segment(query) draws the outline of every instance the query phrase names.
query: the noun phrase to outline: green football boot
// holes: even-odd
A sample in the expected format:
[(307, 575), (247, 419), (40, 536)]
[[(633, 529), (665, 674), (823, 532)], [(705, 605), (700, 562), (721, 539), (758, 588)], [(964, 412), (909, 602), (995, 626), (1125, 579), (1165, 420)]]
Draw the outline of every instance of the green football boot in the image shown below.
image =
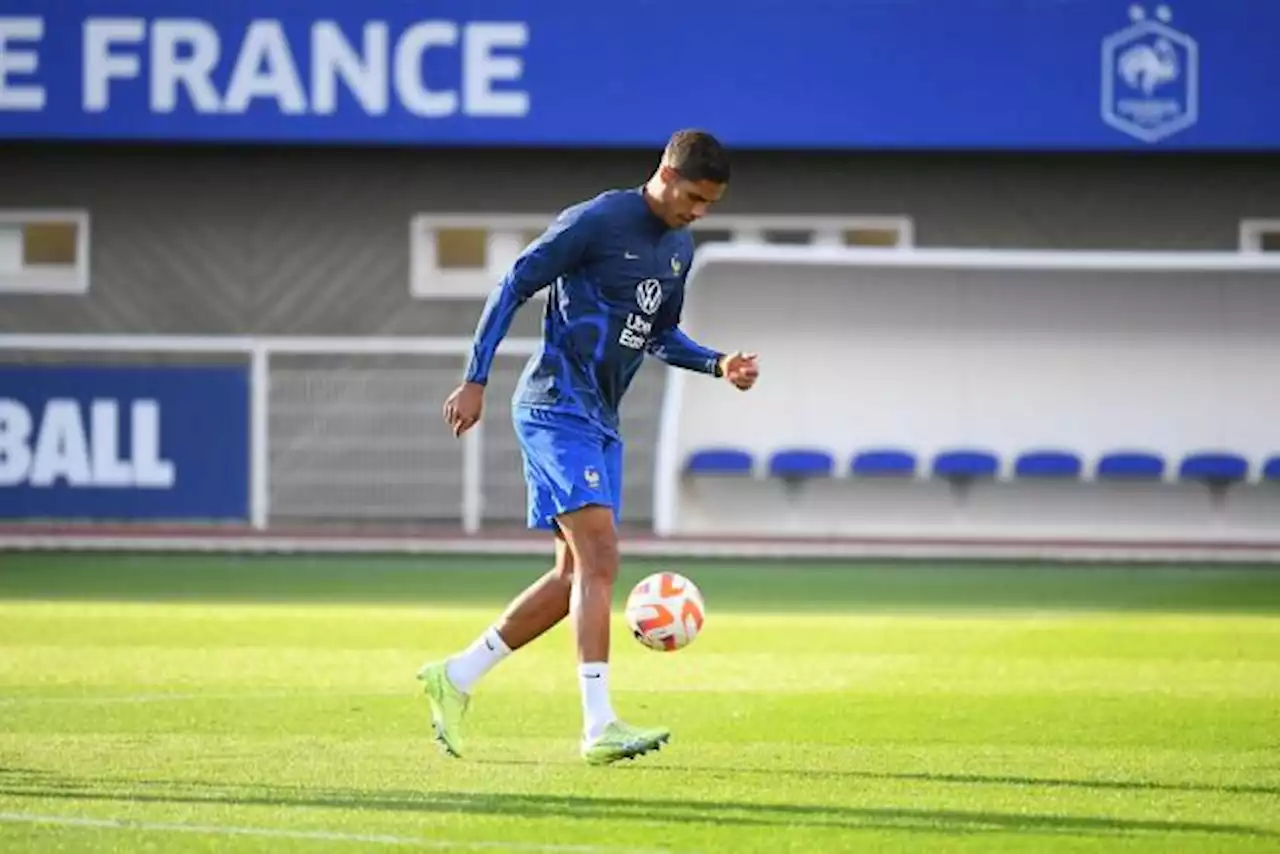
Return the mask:
[(604, 765), (625, 759), (631, 759), (655, 750), (660, 750), (662, 745), (669, 741), (671, 734), (667, 728), (649, 728), (637, 727), (615, 720), (606, 727), (603, 733), (591, 742), (584, 742), (581, 749), (582, 755), (589, 765)]
[(446, 663), (442, 661), (425, 664), (417, 674), (417, 678), (424, 683), (424, 692), (429, 703), (436, 740), (446, 754), (459, 759), (463, 751), (462, 723), (469, 705), (470, 697), (457, 689), (447, 675)]

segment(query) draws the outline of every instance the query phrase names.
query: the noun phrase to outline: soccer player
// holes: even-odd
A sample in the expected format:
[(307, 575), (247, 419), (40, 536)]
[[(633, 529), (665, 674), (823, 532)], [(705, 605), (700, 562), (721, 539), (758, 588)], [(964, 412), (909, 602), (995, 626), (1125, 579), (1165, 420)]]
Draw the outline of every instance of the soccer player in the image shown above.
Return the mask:
[(572, 614), (577, 644), (583, 723), (581, 753), (589, 764), (604, 764), (650, 752), (670, 738), (669, 729), (626, 724), (614, 713), (609, 694), (610, 611), (619, 560), (617, 525), (621, 511), (623, 442), (619, 432), (619, 404), (647, 352), (672, 366), (724, 378), (741, 390), (750, 389), (759, 373), (755, 354), (717, 352), (692, 341), (679, 328), (686, 279), (694, 247), (688, 228), (724, 195), (730, 176), (729, 158), (719, 142), (706, 132), (687, 130), (673, 134), (654, 173), (642, 187), (609, 190), (565, 209), (519, 257), (488, 298), (478, 324), (463, 383), (447, 398), (442, 415), (457, 437), (481, 419), (485, 387), (496, 350), (519, 308), (541, 289), (548, 287), (541, 346), (528, 362), (513, 397), (513, 424), (521, 447), (528, 490), (528, 527), (554, 532), (555, 566), (515, 599), (497, 621), (468, 647), (444, 661), (426, 663), (419, 672), (430, 707), (437, 741), (449, 755), (461, 756), (463, 719), (478, 681), (503, 659)]

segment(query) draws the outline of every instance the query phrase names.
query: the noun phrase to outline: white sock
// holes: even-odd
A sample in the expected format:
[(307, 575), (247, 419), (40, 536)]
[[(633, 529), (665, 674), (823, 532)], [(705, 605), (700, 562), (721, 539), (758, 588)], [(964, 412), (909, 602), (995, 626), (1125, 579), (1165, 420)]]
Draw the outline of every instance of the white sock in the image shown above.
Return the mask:
[(511, 652), (495, 628), (491, 626), (465, 650), (449, 659), (446, 665), (446, 673), (457, 689), (465, 693), (470, 693), (475, 684), (491, 669)]
[(610, 700), (608, 685), (608, 664), (603, 662), (579, 664), (579, 679), (581, 690), (584, 721), (584, 733), (587, 740), (591, 740), (599, 736), (608, 724), (616, 719)]

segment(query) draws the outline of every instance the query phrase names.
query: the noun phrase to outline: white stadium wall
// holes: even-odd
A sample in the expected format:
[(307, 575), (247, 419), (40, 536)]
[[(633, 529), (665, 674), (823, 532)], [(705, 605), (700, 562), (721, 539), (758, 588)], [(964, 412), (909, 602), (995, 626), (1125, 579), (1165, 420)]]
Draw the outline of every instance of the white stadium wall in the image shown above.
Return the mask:
[(657, 533), (666, 537), (841, 539), (921, 545), (1009, 544), (1130, 548), (1276, 546), (1280, 535), (1280, 258), (1234, 253), (897, 250), (718, 245), (704, 247), (691, 271), (683, 324), (693, 337), (714, 347), (760, 352), (762, 380), (749, 392), (672, 370), (661, 419), (654, 510)]

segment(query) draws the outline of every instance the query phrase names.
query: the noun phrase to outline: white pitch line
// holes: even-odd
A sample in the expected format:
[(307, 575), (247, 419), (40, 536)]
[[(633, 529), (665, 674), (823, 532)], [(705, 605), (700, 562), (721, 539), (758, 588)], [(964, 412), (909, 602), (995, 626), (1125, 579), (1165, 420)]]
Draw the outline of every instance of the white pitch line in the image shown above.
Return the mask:
[(328, 831), (292, 831), (268, 828), (152, 822), (24, 813), (0, 812), (0, 823), (21, 824), (46, 824), (58, 826), (121, 830), (177, 832), (221, 836), (242, 836), (419, 847), (431, 849), (486, 850), (506, 850), (552, 854), (670, 854), (663, 851), (643, 851), (593, 845), (586, 845), (428, 839), (380, 834), (352, 834)]

